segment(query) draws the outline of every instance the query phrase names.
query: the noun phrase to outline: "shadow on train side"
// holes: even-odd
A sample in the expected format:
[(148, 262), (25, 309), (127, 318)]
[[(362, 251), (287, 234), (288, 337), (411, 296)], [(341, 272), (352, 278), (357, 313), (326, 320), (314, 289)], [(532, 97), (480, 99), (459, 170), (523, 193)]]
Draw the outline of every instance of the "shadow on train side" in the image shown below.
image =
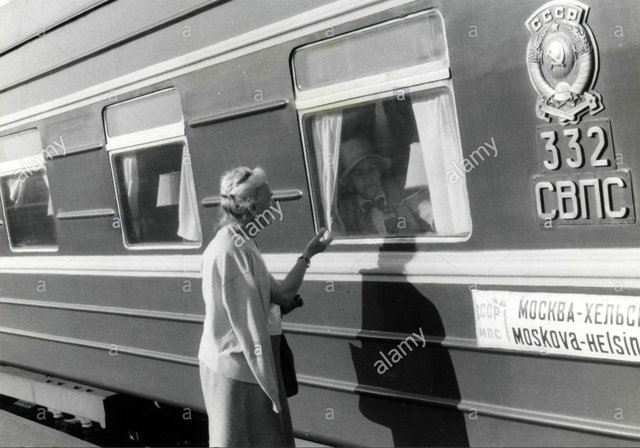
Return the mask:
[[(360, 396), (359, 409), (367, 419), (389, 428), (392, 434), (394, 446), (469, 446), (464, 414), (454, 406), (460, 402), (460, 394), (455, 371), (449, 351), (436, 342), (445, 339), (444, 325), (434, 304), (405, 278), (399, 277), (397, 282), (386, 282), (366, 279), (389, 271), (388, 267), (392, 262), (397, 270), (399, 263), (405, 264), (413, 258), (416, 249), (414, 244), (385, 244), (380, 248), (377, 269), (362, 270), (362, 325), (363, 335), (360, 348), (350, 343), (352, 358), (358, 381), (356, 391)], [(379, 331), (405, 334), (412, 336), (395, 340), (377, 340), (365, 335), (371, 331)], [(375, 391), (382, 392), (378, 387), (400, 396), (396, 397), (382, 396)], [(389, 250), (402, 251), (403, 256), (399, 260), (397, 251), (391, 258)], [(434, 398), (435, 403), (425, 402), (424, 398)]]

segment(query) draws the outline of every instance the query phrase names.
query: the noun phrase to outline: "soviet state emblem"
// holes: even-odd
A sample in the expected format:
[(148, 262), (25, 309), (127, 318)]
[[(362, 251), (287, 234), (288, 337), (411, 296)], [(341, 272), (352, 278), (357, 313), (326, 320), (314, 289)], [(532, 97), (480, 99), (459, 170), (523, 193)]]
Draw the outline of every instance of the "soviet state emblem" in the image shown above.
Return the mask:
[(550, 2), (541, 7), (527, 20), (526, 25), (532, 34), (527, 49), (527, 64), (530, 78), (538, 94), (536, 111), (539, 118), (550, 121), (553, 116), (557, 117), (562, 125), (578, 123), (587, 110), (593, 116), (604, 108), (599, 94), (592, 89), (596, 78), (598, 66), (598, 54), (591, 31), (585, 23), (589, 7), (576, 1), (568, 0), (559, 0)]

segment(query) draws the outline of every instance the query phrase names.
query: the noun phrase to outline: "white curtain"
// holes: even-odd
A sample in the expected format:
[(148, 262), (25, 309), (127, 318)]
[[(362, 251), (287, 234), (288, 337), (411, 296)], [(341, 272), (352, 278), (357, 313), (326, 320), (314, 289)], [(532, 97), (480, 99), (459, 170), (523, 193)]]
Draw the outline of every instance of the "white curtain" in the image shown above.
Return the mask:
[(52, 216), (53, 214), (53, 208), (49, 183), (48, 180), (46, 173), (42, 173), (44, 182), (45, 183), (47, 188), (48, 202), (47, 216)]
[[(24, 200), (24, 196), (29, 178), (25, 173), (22, 173), (16, 177), (9, 178), (9, 197), (15, 207), (19, 207), (23, 205)], [(44, 182), (47, 188), (48, 201), (47, 216), (52, 216), (54, 212), (51, 198), (49, 182), (46, 174), (43, 172), (37, 174), (42, 174)]]
[(27, 178), (24, 173), (16, 177), (12, 177), (8, 179), (9, 195), (10, 200), (12, 201), (14, 206), (18, 206), (22, 205), (23, 200), (25, 191)]
[(176, 235), (190, 241), (199, 241), (203, 238), (199, 219), (197, 198), (195, 192), (190, 156), (185, 145), (183, 150), (180, 180), (179, 207), (179, 227)]
[(124, 185), (126, 190), (127, 200), (129, 208), (129, 213), (132, 220), (137, 220), (139, 213), (138, 201), (139, 179), (137, 158), (135, 154), (129, 154), (124, 156), (122, 161), (123, 165), (123, 169)]
[(452, 100), (449, 94), (436, 91), (423, 98), (413, 99), (412, 104), (418, 130), (420, 145), (423, 149), (424, 161), (428, 179), (435, 224), (439, 235), (452, 235), (466, 233), (471, 230), (471, 224), (465, 179), (461, 177), (457, 182), (451, 182), (446, 174), (456, 166), (460, 167), (462, 160)]
[(123, 177), (129, 210), (130, 220), (132, 228), (131, 230), (134, 234), (136, 239), (139, 238), (141, 231), (141, 225), (138, 219), (139, 215), (138, 193), (139, 191), (139, 178), (137, 158), (135, 154), (128, 154), (123, 156), (122, 162), (123, 170)]
[(324, 208), (324, 213), (325, 221), (329, 229), (333, 229), (336, 225), (337, 212), (337, 205), (336, 196), (339, 153), (342, 125), (342, 116), (341, 112), (330, 112), (313, 118), (312, 127), (312, 132), (313, 146), (316, 158), (316, 164), (318, 168), (321, 181), (321, 191)]

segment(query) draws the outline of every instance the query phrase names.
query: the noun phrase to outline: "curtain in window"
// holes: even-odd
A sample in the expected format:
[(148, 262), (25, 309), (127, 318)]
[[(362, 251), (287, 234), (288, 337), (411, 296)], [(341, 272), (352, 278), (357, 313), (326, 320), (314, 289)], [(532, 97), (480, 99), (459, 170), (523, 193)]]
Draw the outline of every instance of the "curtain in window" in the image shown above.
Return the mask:
[[(26, 174), (22, 173), (16, 177), (9, 178), (8, 187), (9, 185), (9, 198), (13, 203), (13, 207), (19, 207), (23, 205), (25, 192), (26, 191), (29, 178)], [(53, 207), (50, 192), (50, 186), (46, 174), (42, 173), (43, 179), (47, 189), (46, 193), (48, 196), (48, 201), (47, 216), (53, 216)]]
[(454, 164), (461, 165), (461, 157), (459, 147), (459, 140), (455, 123), (453, 104), (450, 95), (441, 92), (434, 92), (423, 98), (414, 99), (412, 103), (429, 184), (435, 224), (439, 235), (451, 235), (469, 232), (471, 228), (468, 200), (466, 195), (465, 179), (463, 178), (456, 182), (449, 181), (446, 173), (454, 168)]
[(17, 177), (12, 177), (8, 179), (9, 194), (9, 198), (13, 203), (14, 206), (18, 206), (22, 205), (23, 200), (26, 187), (27, 178), (21, 174)]
[(131, 226), (131, 231), (136, 241), (140, 236), (141, 230), (141, 226), (138, 219), (139, 215), (138, 195), (139, 187), (139, 178), (137, 158), (135, 154), (127, 154), (122, 157), (123, 178), (128, 207)]
[(176, 235), (190, 241), (200, 241), (202, 236), (198, 213), (198, 205), (194, 187), (194, 182), (189, 154), (185, 145), (183, 150), (180, 182), (179, 205), (179, 227)]
[(47, 175), (43, 172), (43, 179), (45, 184), (47, 188), (48, 203), (47, 216), (53, 216), (53, 208), (50, 190), (50, 188)]
[(321, 193), (324, 206), (324, 211), (325, 223), (330, 230), (340, 223), (335, 220), (338, 219), (336, 195), (339, 152), (341, 138), (342, 122), (342, 116), (341, 112), (333, 112), (314, 117), (312, 124), (312, 132), (313, 146), (316, 158), (316, 164), (318, 168), (321, 181)]

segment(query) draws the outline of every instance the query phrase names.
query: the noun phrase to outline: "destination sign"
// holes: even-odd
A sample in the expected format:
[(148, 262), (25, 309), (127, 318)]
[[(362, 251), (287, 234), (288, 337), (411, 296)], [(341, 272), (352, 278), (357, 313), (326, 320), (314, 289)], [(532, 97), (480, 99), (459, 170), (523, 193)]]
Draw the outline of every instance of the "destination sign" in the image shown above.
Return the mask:
[(472, 290), (477, 342), (478, 346), (531, 352), (625, 361), (640, 364), (640, 297), (601, 295)]

